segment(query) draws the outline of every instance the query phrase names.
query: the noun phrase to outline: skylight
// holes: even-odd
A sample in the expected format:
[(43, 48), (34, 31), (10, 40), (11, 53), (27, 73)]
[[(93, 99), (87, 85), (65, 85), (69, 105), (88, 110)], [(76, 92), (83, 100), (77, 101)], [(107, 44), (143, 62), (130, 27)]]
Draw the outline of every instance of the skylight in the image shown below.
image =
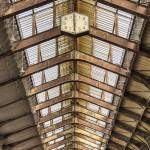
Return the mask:
[[(91, 149), (92, 146), (98, 149), (105, 150), (107, 141), (109, 136), (107, 132), (109, 131), (114, 119), (114, 113), (113, 109), (119, 104), (121, 97), (114, 92), (116, 90), (121, 92), (124, 88), (127, 77), (115, 72), (108, 68), (104, 68), (102, 63), (101, 67), (92, 63), (87, 63), (80, 60), (74, 60), (74, 53), (72, 53), (72, 60), (58, 64), (35, 73), (30, 76), (32, 83), (32, 88), (40, 87), (41, 85), (50, 84), (55, 80), (64, 77), (69, 76), (71, 81), (53, 87), (35, 95), (36, 102), (36, 106), (40, 106), (46, 102), (49, 102), (50, 106), (45, 106), (38, 110), (37, 113), (40, 118), (37, 119), (42, 120), (39, 124), (42, 131), (51, 130), (48, 132), (40, 133), (42, 140), (46, 138), (63, 132), (67, 126), (65, 125), (62, 126), (62, 122), (68, 119), (73, 118), (68, 126), (76, 132), (76, 128), (72, 124), (76, 122), (75, 118), (78, 118), (94, 126), (97, 130), (87, 125), (81, 125), (86, 134), (91, 134), (100, 138), (94, 143), (83, 138), (76, 138), (81, 142), (87, 144), (87, 147)], [(84, 54), (89, 55), (93, 57), (123, 69), (129, 70), (134, 53), (110, 43), (86, 35), (81, 37), (73, 38), (66, 35), (62, 35), (58, 37), (44, 42), (29, 48), (25, 49), (25, 54), (27, 61), (27, 67), (33, 66), (40, 63), (45, 62), (50, 59), (58, 57), (67, 52), (79, 51)], [(21, 40), (49, 30), (56, 26), (60, 26), (60, 17), (74, 11), (73, 2), (65, 0), (58, 0), (22, 13), (16, 16), (19, 29), (21, 36)], [(95, 17), (94, 27), (125, 39), (130, 40), (132, 33), (132, 28), (134, 24), (135, 15), (126, 12), (103, 4), (98, 1), (95, 10)], [(84, 83), (84, 81), (74, 81), (75, 75), (86, 77), (94, 82), (96, 81), (97, 85), (103, 85), (104, 90), (88, 83)], [(46, 142), (47, 147), (53, 144), (65, 140), (67, 136), (64, 135), (53, 140)], [(63, 114), (63, 111), (70, 108), (71, 112), (77, 112), (74, 114), (69, 111)], [(66, 146), (63, 144), (54, 149), (60, 149)], [(85, 94), (83, 98), (78, 98), (79, 94)], [(57, 100), (57, 99), (65, 98), (62, 101), (57, 102)], [(65, 97), (69, 92), (71, 96), (66, 98)], [(89, 16), (94, 14), (89, 11)], [(109, 88), (109, 90), (105, 90), (105, 86)], [(50, 103), (54, 98), (54, 104)], [(80, 3), (84, 4), (84, 0)], [(109, 92), (111, 88), (113, 92)], [(94, 20), (90, 19), (91, 23)], [(47, 119), (52, 116), (50, 120)]]

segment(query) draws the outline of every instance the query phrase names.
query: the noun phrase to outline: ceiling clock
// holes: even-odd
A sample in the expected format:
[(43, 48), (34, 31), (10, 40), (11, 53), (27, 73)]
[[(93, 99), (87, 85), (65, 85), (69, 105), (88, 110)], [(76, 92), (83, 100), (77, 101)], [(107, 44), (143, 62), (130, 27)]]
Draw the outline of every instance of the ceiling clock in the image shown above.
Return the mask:
[(76, 12), (72, 12), (74, 13), (71, 13), (61, 17), (61, 31), (72, 34), (78, 34), (89, 31), (89, 17), (85, 15), (80, 14)]

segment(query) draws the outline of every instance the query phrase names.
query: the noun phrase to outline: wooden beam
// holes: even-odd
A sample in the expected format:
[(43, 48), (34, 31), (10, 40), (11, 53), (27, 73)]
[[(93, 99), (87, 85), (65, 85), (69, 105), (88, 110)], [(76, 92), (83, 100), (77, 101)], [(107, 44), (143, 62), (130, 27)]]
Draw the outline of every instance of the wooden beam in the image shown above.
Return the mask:
[(98, 150), (100, 150), (96, 147), (98, 146), (92, 142), (88, 140), (87, 139), (87, 138), (82, 137), (82, 138), (77, 135), (75, 135), (74, 138), (74, 140), (75, 138), (74, 143), (77, 143), (85, 147), (85, 148), (89, 148), (89, 150), (91, 149)]
[(33, 9), (40, 6), (44, 5), (48, 3), (53, 2), (52, 0), (22, 0), (24, 1), (19, 1), (15, 3), (11, 4), (8, 4), (8, 6), (4, 6), (6, 7), (1, 10), (3, 12), (1, 13), (0, 14), (0, 19), (3, 19), (14, 16), (25, 11), (27, 11), (31, 9)]
[(128, 148), (132, 150), (140, 150), (139, 147), (136, 146), (131, 143), (129, 143), (129, 144), (126, 148), (125, 146), (125, 150), (128, 150)]
[(39, 93), (49, 89), (52, 88), (53, 88), (62, 84), (69, 82), (73, 82), (74, 80), (73, 75), (71, 74), (67, 74), (69, 75), (66, 75), (57, 79), (53, 80), (38, 86), (37, 87), (33, 87), (27, 94), (27, 96), (32, 96)]
[(68, 53), (63, 54), (47, 60), (31, 66), (27, 67), (28, 68), (24, 71), (26, 72), (21, 75), (21, 76), (19, 75), (14, 78), (12, 78), (8, 80), (4, 81), (0, 83), (0, 86), (5, 86), (3, 85), (10, 84), (12, 82), (14, 82), (18, 80), (20, 80), (29, 76), (33, 74), (44, 70), (45, 69), (50, 68), (56, 65), (58, 65), (67, 61), (69, 61), (73, 60), (72, 55), (74, 53), (70, 52), (66, 52)]
[(99, 58), (97, 58), (88, 54), (84, 53), (80, 51), (75, 51), (75, 59), (77, 60), (86, 62), (92, 65), (94, 65), (110, 71), (126, 77), (129, 77), (130, 72), (126, 69), (120, 67), (111, 63), (105, 61)]
[(96, 112), (92, 111), (85, 107), (81, 105), (77, 104), (76, 103), (75, 112), (79, 114), (80, 117), (80, 114), (84, 114), (84, 115), (92, 117), (98, 120), (100, 120), (110, 124), (112, 123), (113, 119), (109, 117), (107, 117)]
[(6, 135), (14, 133), (18, 131), (18, 130), (21, 131), (21, 130), (35, 125), (35, 123), (34, 123), (32, 114), (27, 114), (29, 115), (21, 116), (21, 117), (14, 120), (14, 119), (8, 122), (5, 122), (5, 123), (1, 125), (0, 130), (0, 134), (5, 135), (6, 133)]
[(134, 133), (135, 128), (125, 123), (118, 120), (117, 119), (115, 125), (118, 126), (118, 127), (123, 129), (127, 131), (132, 133), (133, 131)]
[(93, 56), (89, 55), (79, 51), (71, 51), (66, 53), (55, 57), (39, 63), (28, 67), (23, 75), (23, 77), (25, 77), (37, 72), (53, 66), (64, 62), (74, 60), (79, 61), (83, 61), (87, 63), (89, 63), (93, 65), (95, 65), (99, 67), (101, 67), (105, 69), (113, 72), (126, 77), (129, 77), (129, 72), (127, 70), (113, 64), (111, 64)]
[[(135, 146), (137, 146), (136, 142), (137, 144), (138, 142), (138, 141), (134, 139), (130, 140), (130, 138), (126, 136), (121, 133), (113, 132), (112, 135), (114, 137), (127, 143), (131, 142), (129, 143)], [(119, 144), (119, 143), (118, 142), (118, 144)]]
[[(91, 135), (98, 137), (95, 139), (99, 138), (100, 141), (104, 143), (108, 142), (107, 141), (107, 136), (105, 137), (101, 137), (97, 134), (95, 134), (97, 133), (92, 131), (91, 133), (88, 129), (87, 131), (87, 126), (83, 126), (79, 124), (75, 124), (76, 131), (77, 130), (79, 129), (79, 133), (85, 131), (84, 132), (83, 134), (88, 136), (91, 137), (93, 136)], [(78, 131), (75, 132), (77, 132), (78, 134)]]
[(150, 88), (150, 77), (144, 75), (135, 70), (132, 70), (132, 75), (131, 73), (132, 78), (136, 80), (136, 81), (141, 83), (145, 85), (149, 90)]
[[(28, 103), (26, 99), (21, 99), (23, 100), (17, 101), (8, 105), (5, 105), (5, 107), (0, 108), (0, 120), (1, 124), (2, 122), (6, 122), (13, 119), (23, 116), (27, 114), (30, 114), (31, 112), (31, 111), (29, 107)], [(8, 111), (9, 109), (9, 113), (7, 113)], [(25, 109), (20, 109), (23, 108)]]
[[(59, 26), (51, 29), (37, 34), (19, 41), (14, 42), (12, 46), (11, 51), (8, 51), (4, 53), (0, 54), (0, 58), (2, 58), (9, 55), (16, 53), (23, 50), (41, 43), (57, 37), (62, 35), (60, 28), (60, 26)], [(121, 47), (125, 49), (128, 49), (134, 52), (138, 52), (138, 46), (139, 44), (128, 40), (117, 36), (111, 33), (109, 33), (107, 32), (94, 27), (90, 27), (89, 35), (91, 35), (91, 36), (104, 41), (115, 45)]]
[(150, 119), (145, 116), (143, 116), (141, 120), (142, 121), (149, 125), (150, 125)]
[(4, 145), (8, 145), (18, 143), (34, 137), (37, 136), (38, 136), (38, 134), (36, 126), (32, 126), (34, 127), (30, 127), (17, 132), (9, 135), (5, 137), (4, 141)]
[[(60, 28), (60, 26), (59, 26), (51, 29), (37, 34), (19, 41), (14, 42), (12, 46), (11, 50), (4, 53), (0, 54), (0, 58), (2, 58), (21, 51), (28, 48), (36, 45), (49, 40), (57, 37), (62, 35)], [(89, 35), (96, 38), (115, 45), (123, 48), (126, 49), (130, 50), (134, 52), (138, 52), (138, 46), (139, 44), (128, 40), (117, 36), (111, 33), (109, 33), (107, 32), (94, 27), (90, 27)]]
[(25, 73), (20, 76), (19, 74), (17, 77), (9, 79), (9, 80), (4, 81), (0, 83), (0, 86), (3, 86), (10, 83), (21, 79), (29, 76), (37, 72), (42, 71), (45, 69), (52, 67), (56, 65), (58, 65), (65, 62), (74, 61), (82, 61), (88, 63), (92, 65), (95, 65), (102, 68), (118, 74), (127, 77), (129, 77), (129, 72), (127, 70), (113, 64), (111, 64), (95, 57), (89, 55), (81, 52), (79, 51), (72, 51), (68, 52), (47, 60), (34, 65), (28, 67), (25, 71)]
[(124, 115), (137, 121), (140, 121), (141, 119), (141, 115), (137, 113), (133, 112), (130, 110), (126, 108), (123, 108), (123, 107), (119, 109), (119, 113), (120, 113)]
[[(116, 132), (113, 131), (111, 136), (113, 136), (118, 139), (126, 142), (127, 143), (131, 142), (129, 143), (134, 146), (135, 148), (135, 146), (138, 147), (141, 145), (138, 141), (132, 138), (131, 141), (129, 137), (127, 137), (121, 133), (119, 131), (119, 133), (115, 131)], [(145, 138), (147, 136), (148, 138), (149, 134), (148, 133), (140, 129), (136, 128), (135, 133), (136, 134), (140, 136)], [(125, 124), (123, 128), (126, 129), (129, 127), (129, 128), (132, 128), (128, 126), (128, 127), (124, 127), (126, 126)], [(136, 144), (139, 143), (139, 145)], [(131, 131), (130, 129), (129, 131)]]
[(56, 56), (47, 60), (36, 64), (28, 67), (25, 71), (25, 72), (21, 77), (23, 78), (33, 74), (37, 72), (45, 70), (45, 69), (50, 68), (56, 65), (60, 65), (59, 64), (73, 60), (74, 60), (73, 53), (73, 51), (69, 51), (69, 52), (62, 54), (58, 56)]
[(52, 39), (62, 35), (61, 32), (60, 27), (55, 27), (51, 29), (37, 34), (21, 40), (17, 41), (12, 44), (11, 50), (8, 51), (4, 53), (0, 54), (0, 58), (2, 58), (13, 54), (24, 50), (28, 48), (36, 45), (41, 43)]
[(77, 143), (76, 141), (74, 150), (89, 150), (89, 148), (85, 147), (85, 146), (78, 142)]
[[(78, 106), (77, 104), (77, 108), (73, 111), (71, 107), (64, 108), (59, 111), (49, 114), (43, 117), (39, 118), (39, 123), (41, 123), (45, 122), (49, 120), (51, 120), (57, 117), (62, 116), (66, 114), (75, 112), (76, 113), (80, 113), (78, 114), (82, 113), (86, 113), (84, 111), (85, 110), (87, 109), (83, 109), (83, 112), (82, 110), (80, 110), (79, 111)], [(109, 123), (111, 123), (111, 121), (108, 117), (108, 120), (106, 117), (102, 116), (103, 118), (100, 119)], [(91, 112), (87, 110), (87, 113), (88, 112), (93, 113)], [(108, 133), (110, 131), (106, 129)], [(91, 116), (90, 114), (89, 116)], [(100, 128), (102, 128), (101, 126)]]
[(67, 142), (65, 145), (65, 147), (61, 148), (58, 149), (61, 150), (68, 150), (72, 149), (73, 145), (72, 143), (68, 144)]
[(110, 134), (110, 130), (107, 129), (99, 126), (91, 123), (87, 121), (83, 120), (78, 117), (75, 117), (75, 121), (74, 119), (75, 123), (74, 121), (75, 124), (79, 124), (93, 129), (97, 131), (99, 131), (109, 135)]
[(150, 135), (148, 132), (142, 130), (137, 127), (136, 130), (136, 134), (145, 138), (149, 137)]
[[(80, 137), (78, 138), (82, 138), (88, 141), (89, 142), (94, 143), (92, 144), (97, 144), (97, 140), (94, 139), (85, 135), (84, 134), (75, 132), (75, 136)], [(99, 142), (101, 142), (100, 140)]]
[(42, 145), (38, 145), (31, 148), (31, 150), (43, 150), (43, 145), (41, 144)]
[(15, 53), (19, 51), (23, 50), (36, 45), (41, 43), (52, 39), (57, 37), (61, 35), (61, 31), (59, 26), (57, 27), (55, 27), (46, 31), (42, 32), (27, 38), (20, 41), (15, 42), (12, 47), (12, 52)]
[[(97, 131), (103, 132), (104, 133), (109, 134), (110, 131), (107, 129), (94, 124), (91, 124), (90, 122), (83, 120), (78, 117), (75, 117), (74, 122), (71, 123), (73, 124), (77, 124), (91, 128)], [(58, 116), (56, 117), (64, 115), (59, 113), (61, 113), (61, 111), (57, 112)], [(50, 114), (51, 118), (49, 120), (52, 118), (53, 118)], [(65, 112), (65, 109), (64, 110)], [(44, 121), (45, 123), (45, 120)]]
[[(145, 47), (143, 43), (141, 43), (140, 48), (139, 55), (137, 56), (143, 56), (149, 58), (150, 58), (150, 53), (149, 49)], [(145, 33), (146, 33), (146, 32), (145, 31)], [(144, 35), (143, 34), (143, 36), (144, 36)]]
[(68, 135), (66, 136), (74, 134), (73, 133), (73, 128), (68, 128), (70, 129), (64, 130), (63, 131), (53, 135), (45, 138), (43, 139), (42, 140), (43, 145), (44, 144), (49, 142), (50, 141), (57, 140), (55, 139)]
[(74, 92), (68, 92), (52, 99), (46, 100), (46, 101), (36, 105), (34, 108), (35, 111), (38, 111), (39, 110), (50, 106), (63, 101), (69, 99), (82, 99), (88, 102), (94, 103), (95, 104), (99, 106), (101, 106), (110, 110), (115, 111), (116, 111), (117, 107), (116, 106), (104, 101), (100, 99), (98, 99), (87, 94), (77, 91), (72, 91)]
[(74, 119), (70, 118), (66, 120), (64, 120), (61, 122), (54, 125), (52, 125), (46, 128), (39, 128), (40, 132), (40, 134), (42, 134), (53, 131), (53, 130), (63, 127), (67, 125), (70, 125), (74, 122), (72, 120)]
[[(31, 145), (30, 149), (33, 150), (43, 150), (43, 145), (42, 144), (38, 144), (36, 145)], [(6, 150), (13, 147), (12, 145), (7, 145), (11, 147), (9, 147), (5, 149)], [(13, 149), (11, 150), (15, 150), (17, 149)], [(4, 146), (4, 148), (5, 148), (5, 147)]]
[(60, 150), (72, 150), (73, 144), (71, 142), (70, 144), (66, 143), (65, 146), (66, 147), (60, 148), (58, 149)]
[(41, 144), (41, 139), (38, 137), (40, 136), (32, 138), (31, 138), (25, 141), (18, 143), (14, 145), (10, 145), (11, 149), (11, 150), (15, 150), (20, 149), (20, 147), (23, 149), (31, 149), (33, 147)]
[[(98, 119), (99, 120), (106, 121), (104, 122), (111, 123), (112, 122), (112, 118), (107, 117), (92, 111), (87, 109), (82, 106), (78, 104), (77, 103), (75, 110), (75, 112), (80, 113), (86, 114), (90, 116)], [(48, 115), (49, 117), (51, 116), (49, 115)]]
[(81, 82), (95, 87), (106, 91), (116, 95), (118, 96), (122, 96), (122, 91), (113, 87), (110, 86), (104, 83), (96, 81), (96, 80), (90, 78), (77, 74), (69, 74), (67, 75), (54, 80), (48, 82), (44, 84), (40, 85), (36, 87), (33, 87), (27, 94), (27, 96), (32, 96), (39, 93), (49, 89), (60, 85), (65, 83), (74, 82)]
[(73, 93), (74, 92), (68, 92), (64, 94), (62, 94), (59, 96), (45, 101), (41, 103), (36, 105), (34, 108), (35, 111), (41, 110), (41, 109), (52, 106), (53, 105), (61, 102), (65, 100), (74, 98)]
[(114, 147), (118, 150), (124, 150), (124, 146), (123, 146), (120, 144), (111, 140), (109, 140), (109, 142), (108, 147), (112, 149), (112, 147)]
[(148, 9), (149, 8), (145, 6), (128, 0), (118, 0), (120, 1), (116, 0), (98, 0), (98, 2), (103, 3), (112, 7), (115, 7), (116, 9), (120, 9), (129, 13), (131, 13), (135, 15), (137, 15), (141, 17), (148, 18), (150, 15)]
[(104, 137), (101, 137), (97, 135), (91, 133), (83, 129), (81, 128), (83, 127), (79, 127), (75, 126), (75, 132), (76, 134), (80, 134), (87, 137), (92, 139), (96, 141), (101, 141), (99, 142), (106, 143), (107, 141), (108, 140)]
[(64, 108), (59, 111), (49, 114), (43, 117), (39, 118), (39, 123), (44, 123), (45, 122), (53, 119), (64, 115), (70, 113), (72, 113), (72, 107), (66, 107), (68, 108)]
[(87, 94), (77, 91), (75, 91), (75, 97), (78, 99), (82, 99), (89, 102), (93, 103), (99, 106), (101, 106), (110, 110), (114, 111), (118, 108), (116, 106), (106, 102), (103, 100), (98, 99)]
[(108, 85), (104, 83), (99, 82), (88, 77), (83, 76), (78, 74), (75, 74), (75, 80), (78, 82), (82, 82), (86, 84), (90, 85), (103, 90), (109, 92), (118, 96), (122, 96), (122, 94), (123, 94), (121, 90), (115, 88)]
[[(150, 136), (146, 137), (148, 138), (145, 138), (146, 143), (147, 141), (148, 146), (150, 146)], [(140, 149), (145, 150), (147, 149), (147, 145), (145, 148), (145, 145), (141, 145), (140, 148)]]
[[(54, 125), (51, 125), (50, 127), (43, 129), (45, 128), (41, 129), (40, 128), (40, 132), (41, 134), (53, 131), (54, 130), (64, 126), (69, 125), (73, 127), (74, 125), (74, 119), (72, 118), (70, 118)], [(92, 136), (92, 133), (87, 133), (87, 131), (84, 131), (84, 129), (77, 128), (75, 131), (76, 133), (81, 134), (81, 133), (77, 131), (80, 130), (78, 131), (83, 130), (82, 134), (85, 136), (86, 136), (93, 139), (101, 142), (106, 143), (106, 139), (100, 137), (96, 135), (95, 136)], [(94, 137), (96, 136), (97, 138)]]
[(53, 149), (59, 147), (59, 146), (64, 144), (68, 144), (72, 141), (72, 137), (68, 137), (70, 138), (66, 138), (66, 139), (55, 143), (48, 146), (47, 145), (47, 149)]
[[(81, 138), (75, 135), (74, 138), (75, 140), (73, 142), (79, 145), (82, 145), (83, 148), (84, 146), (84, 150), (88, 148), (88, 150), (92, 150), (90, 149), (94, 150), (92, 149), (97, 150), (99, 150), (95, 147), (94, 147), (93, 143), (83, 138)], [(83, 141), (80, 140), (85, 140)], [(89, 142), (90, 142), (90, 143), (89, 144)], [(83, 149), (82, 148), (82, 150), (83, 150)]]
[[(44, 5), (48, 3), (53, 2), (52, 0), (23, 0), (25, 1), (20, 1), (16, 3), (14, 3), (10, 5), (8, 5), (8, 7), (4, 8), (5, 12), (4, 10), (0, 15), (1, 20), (2, 19), (10, 17), (31, 9), (33, 9), (40, 6)], [(148, 17), (149, 15), (147, 7), (143, 6), (144, 5), (137, 4), (133, 2), (126, 0), (119, 0), (121, 1), (113, 0), (98, 0), (98, 2), (106, 4), (113, 7), (118, 8), (125, 11), (135, 14), (141, 17)]]
[[(124, 129), (129, 132), (133, 133), (135, 130), (135, 133), (140, 136), (147, 136), (150, 134), (138, 128), (136, 128), (136, 131), (135, 128), (125, 123), (118, 120), (116, 122), (116, 126), (120, 128)], [(128, 140), (128, 142), (131, 140), (126, 138), (126, 140), (123, 140), (127, 142)], [(117, 135), (118, 134), (122, 135), (123, 134), (119, 132), (119, 133), (117, 131)], [(120, 139), (120, 136), (119, 137)]]
[(88, 149), (92, 150), (90, 149), (98, 150), (96, 148), (91, 146), (92, 145), (89, 145), (86, 143), (81, 142), (81, 141), (75, 139), (79, 136), (75, 136), (75, 138), (74, 142), (77, 146), (76, 145), (77, 149), (73, 149), (76, 150), (78, 150), (78, 148), (81, 148), (80, 150), (90, 150)]
[[(139, 143), (141, 143), (147, 147), (149, 149), (150, 149), (150, 145), (147, 139), (147, 138), (142, 137), (137, 135), (135, 135), (136, 136), (134, 137), (138, 139)], [(141, 146), (142, 145), (138, 146), (141, 147)]]
[(139, 44), (132, 41), (130, 41), (124, 38), (117, 36), (116, 35), (102, 30), (94, 27), (90, 27), (89, 35), (97, 39), (107, 42), (122, 48), (127, 49), (136, 53), (139, 51)]
[(132, 93), (128, 91), (127, 91), (124, 93), (124, 97), (130, 100), (135, 102), (141, 106), (144, 107), (142, 106), (147, 107), (148, 107), (148, 100), (145, 99), (145, 98), (138, 96), (137, 95)]
[(131, 144), (130, 143), (135, 146), (139, 148), (139, 150), (140, 150), (140, 146), (142, 145), (146, 145), (146, 144), (140, 141), (134, 140), (136, 139), (131, 138), (130, 142), (127, 144), (127, 146)]
[(115, 131), (113, 131), (111, 136), (123, 141), (128, 142), (130, 141), (130, 138), (122, 134)]

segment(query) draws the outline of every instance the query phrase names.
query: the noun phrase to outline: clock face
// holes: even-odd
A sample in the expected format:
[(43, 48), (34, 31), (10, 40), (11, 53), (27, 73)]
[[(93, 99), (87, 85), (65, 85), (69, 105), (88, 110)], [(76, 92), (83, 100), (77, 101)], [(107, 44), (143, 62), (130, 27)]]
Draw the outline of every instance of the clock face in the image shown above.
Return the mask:
[(75, 30), (76, 34), (88, 31), (89, 29), (89, 21), (87, 16), (76, 13), (75, 16), (75, 22), (76, 20), (75, 26)]
[(77, 13), (72, 13), (67, 15), (66, 15), (61, 18), (61, 30), (65, 32), (67, 32), (73, 34), (77, 34), (88, 31), (89, 29), (89, 18), (87, 16)]
[(72, 33), (74, 34), (74, 27), (73, 22), (74, 24), (73, 18), (74, 20), (74, 15), (72, 12), (71, 14), (63, 16), (61, 19), (61, 30), (65, 32)]

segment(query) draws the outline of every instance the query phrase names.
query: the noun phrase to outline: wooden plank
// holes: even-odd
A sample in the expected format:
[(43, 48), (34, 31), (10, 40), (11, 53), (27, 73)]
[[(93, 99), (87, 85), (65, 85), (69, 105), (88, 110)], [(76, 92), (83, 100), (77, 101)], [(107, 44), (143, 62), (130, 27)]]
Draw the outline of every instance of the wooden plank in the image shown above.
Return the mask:
[(122, 96), (122, 91), (106, 84), (92, 79), (78, 74), (69, 74), (67, 75), (54, 80), (48, 82), (44, 84), (40, 85), (36, 87), (34, 87), (27, 93), (27, 97), (28, 95), (29, 97), (44, 91), (49, 89), (60, 85), (65, 83), (74, 82), (81, 82), (95, 87), (106, 91), (119, 96)]
[(138, 46), (139, 44), (132, 41), (130, 41), (124, 38), (117, 36), (116, 35), (102, 30), (94, 27), (90, 27), (89, 35), (97, 39), (107, 42), (122, 48), (127, 49), (136, 53), (139, 51), (139, 50)]
[(150, 15), (148, 11), (148, 7), (145, 6), (128, 0), (98, 0), (98, 2), (103, 3), (110, 6), (114, 7), (118, 9), (120, 9), (129, 13), (131, 13), (138, 16), (142, 17), (146, 18), (144, 17), (148, 18), (149, 16)]
[(8, 4), (8, 6), (5, 6), (2, 11), (2, 13), (0, 13), (0, 19), (2, 19), (6, 18), (11, 17), (18, 14), (29, 10), (35, 8), (46, 4), (52, 2), (52, 0), (47, 1), (49, 0), (23, 0), (12, 4)]
[(7, 51), (4, 53), (0, 54), (0, 58), (2, 58), (13, 54), (24, 50), (28, 48), (36, 45), (46, 41), (50, 40), (59, 36), (62, 35), (61, 32), (60, 27), (55, 27), (51, 29), (37, 34), (21, 40), (17, 41), (12, 44), (11, 50)]

